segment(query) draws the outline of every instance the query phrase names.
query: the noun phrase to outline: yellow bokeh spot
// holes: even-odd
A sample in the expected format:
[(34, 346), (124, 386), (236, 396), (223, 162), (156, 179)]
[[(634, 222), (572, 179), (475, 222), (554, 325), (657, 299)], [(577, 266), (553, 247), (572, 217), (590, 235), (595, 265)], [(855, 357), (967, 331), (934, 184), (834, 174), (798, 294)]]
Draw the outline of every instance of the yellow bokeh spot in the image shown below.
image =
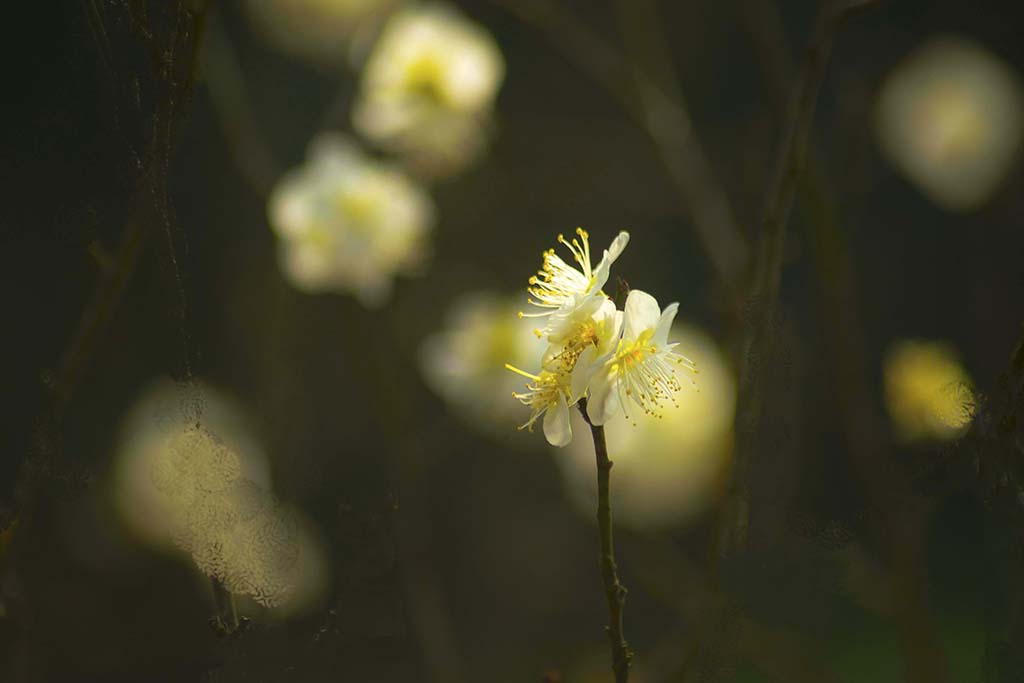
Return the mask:
[(1017, 77), (1006, 64), (983, 46), (962, 38), (946, 36), (932, 39), (894, 69), (880, 90), (877, 108), (877, 126), (882, 149), (893, 163), (934, 202), (948, 210), (967, 211), (982, 205), (998, 187), (1015, 160), (1024, 136), (1024, 98)]
[(884, 376), (886, 405), (900, 439), (907, 441), (927, 439), (944, 440), (959, 436), (972, 419), (974, 411), (974, 399), (970, 378), (960, 363), (953, 347), (946, 343), (908, 340), (896, 343), (889, 349), (885, 361)]

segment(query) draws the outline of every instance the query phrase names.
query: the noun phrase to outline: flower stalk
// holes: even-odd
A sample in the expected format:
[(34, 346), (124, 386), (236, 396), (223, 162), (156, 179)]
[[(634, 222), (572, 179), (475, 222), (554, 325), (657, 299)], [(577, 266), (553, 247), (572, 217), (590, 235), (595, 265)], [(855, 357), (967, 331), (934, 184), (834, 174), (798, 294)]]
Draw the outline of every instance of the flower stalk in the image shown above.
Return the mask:
[(595, 451), (598, 487), (597, 517), (600, 540), (600, 567), (608, 611), (608, 623), (605, 628), (609, 641), (613, 671), (616, 683), (627, 683), (633, 654), (624, 638), (623, 615), (627, 591), (619, 578), (615, 559), (613, 530), (610, 500), (610, 475), (613, 464), (608, 455), (603, 426), (593, 424), (587, 413), (586, 398), (581, 398), (578, 405), (580, 413), (591, 429)]

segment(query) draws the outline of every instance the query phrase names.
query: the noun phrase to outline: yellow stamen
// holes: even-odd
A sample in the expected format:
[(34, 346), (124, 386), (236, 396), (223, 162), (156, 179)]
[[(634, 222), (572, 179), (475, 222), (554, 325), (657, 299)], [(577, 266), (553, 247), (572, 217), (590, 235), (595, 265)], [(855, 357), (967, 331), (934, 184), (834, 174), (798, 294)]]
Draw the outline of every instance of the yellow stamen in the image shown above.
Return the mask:
[(532, 380), (536, 381), (540, 380), (540, 377), (522, 370), (510, 364), (506, 363), (505, 368), (522, 376)]

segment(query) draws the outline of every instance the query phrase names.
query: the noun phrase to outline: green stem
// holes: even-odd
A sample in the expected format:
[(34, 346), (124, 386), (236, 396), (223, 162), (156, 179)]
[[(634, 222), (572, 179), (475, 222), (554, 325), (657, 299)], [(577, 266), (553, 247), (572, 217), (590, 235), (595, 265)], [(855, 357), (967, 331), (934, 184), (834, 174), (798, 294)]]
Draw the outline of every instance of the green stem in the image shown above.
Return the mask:
[(598, 501), (597, 516), (601, 546), (600, 565), (608, 611), (608, 624), (605, 629), (608, 637), (616, 683), (627, 683), (633, 654), (624, 638), (623, 625), (623, 613), (627, 591), (619, 580), (614, 554), (614, 544), (610, 498), (610, 474), (613, 464), (608, 455), (603, 426), (593, 425), (586, 412), (586, 398), (579, 401), (579, 411), (591, 429), (595, 450), (598, 487)]

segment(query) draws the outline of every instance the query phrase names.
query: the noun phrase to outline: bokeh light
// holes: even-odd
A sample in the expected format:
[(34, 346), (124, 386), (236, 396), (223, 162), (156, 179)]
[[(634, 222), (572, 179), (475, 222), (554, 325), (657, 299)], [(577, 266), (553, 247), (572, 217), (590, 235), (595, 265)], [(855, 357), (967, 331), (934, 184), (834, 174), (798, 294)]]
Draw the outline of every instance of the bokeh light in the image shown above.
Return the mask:
[[(153, 474), (155, 466), (176, 440), (193, 431), (200, 409), (203, 422), (216, 432), (219, 442), (209, 441), (208, 445), (229, 450), (236, 459), (239, 476), (263, 486), (269, 485), (269, 465), (264, 452), (240, 404), (221, 390), (205, 382), (199, 382), (192, 388), (184, 388), (168, 379), (158, 379), (145, 388), (123, 419), (112, 471), (113, 503), (120, 519), (130, 533), (146, 544), (156, 548), (174, 547), (175, 514), (154, 484)], [(197, 395), (202, 397), (198, 411), (193, 404)]]
[(446, 401), (455, 413), (466, 418), (468, 424), (489, 430), (498, 429), (505, 430), (520, 422), (524, 411), (519, 402), (512, 398), (512, 393), (522, 389), (523, 378), (505, 369), (505, 363), (531, 368), (539, 363), (543, 347), (534, 334), (535, 321), (519, 318), (517, 313), (522, 307), (522, 296), (502, 296), (485, 292), (465, 294), (453, 304), (447, 314), (444, 328), (426, 339), (420, 350), (420, 367), (429, 386)]
[(906, 442), (925, 439), (946, 440), (961, 435), (972, 419), (975, 406), (971, 380), (952, 345), (944, 342), (932, 341), (905, 340), (893, 344), (886, 354), (884, 372), (886, 406), (898, 435)]
[(877, 107), (877, 127), (883, 150), (895, 165), (933, 201), (946, 209), (961, 211), (973, 209), (985, 202), (998, 187), (1018, 155), (1024, 127), (1024, 99), (1016, 73), (985, 47), (965, 38), (946, 36), (932, 39), (917, 50), (893, 71), (880, 91)]
[(306, 608), (322, 595), (326, 577), (325, 559), (314, 529), (297, 511), (281, 504), (271, 492), (267, 462), (235, 404), (205, 384), (183, 388), (168, 381), (159, 381), (145, 393), (126, 418), (113, 473), (114, 504), (123, 522), (139, 539), (161, 549), (175, 548), (189, 555), (199, 571), (222, 582), (232, 593), (249, 596), (263, 607), (279, 607), (282, 615)]

